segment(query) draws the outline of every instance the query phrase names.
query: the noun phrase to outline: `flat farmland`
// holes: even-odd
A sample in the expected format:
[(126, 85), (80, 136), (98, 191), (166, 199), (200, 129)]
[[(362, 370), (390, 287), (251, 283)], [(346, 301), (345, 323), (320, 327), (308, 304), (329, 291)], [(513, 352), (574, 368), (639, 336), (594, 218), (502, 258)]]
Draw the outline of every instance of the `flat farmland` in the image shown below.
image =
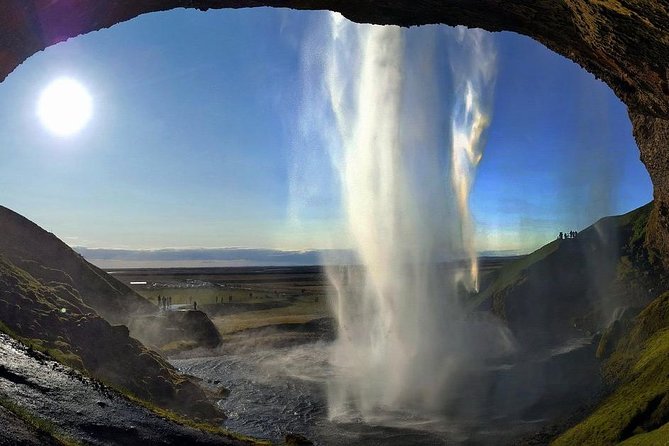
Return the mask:
[(181, 269), (120, 269), (108, 271), (115, 277), (149, 300), (157, 304), (162, 296), (170, 298), (173, 307), (192, 306), (196, 301), (197, 307), (208, 314), (223, 336), (249, 329), (290, 324), (304, 324), (317, 319), (327, 318), (331, 316), (327, 298), (329, 285), (322, 267), (304, 267), (187, 268)]

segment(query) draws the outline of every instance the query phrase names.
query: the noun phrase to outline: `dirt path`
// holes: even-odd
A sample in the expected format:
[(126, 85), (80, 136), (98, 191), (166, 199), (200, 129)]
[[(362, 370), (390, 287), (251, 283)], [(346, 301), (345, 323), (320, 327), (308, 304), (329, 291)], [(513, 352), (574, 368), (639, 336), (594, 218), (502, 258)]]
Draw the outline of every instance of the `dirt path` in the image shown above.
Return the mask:
[[(85, 444), (100, 445), (131, 445), (140, 444), (163, 445), (236, 445), (248, 444), (239, 441), (210, 434), (163, 419), (147, 409), (137, 406), (118, 393), (83, 376), (77, 372), (25, 347), (4, 334), (0, 334), (0, 397), (10, 401), (35, 417), (50, 422), (64, 435)], [(25, 438), (27, 445), (40, 438), (23, 423), (19, 423), (15, 430), (0, 429), (0, 444), (16, 444)], [(0, 413), (0, 421), (16, 419), (14, 415), (3, 409)]]

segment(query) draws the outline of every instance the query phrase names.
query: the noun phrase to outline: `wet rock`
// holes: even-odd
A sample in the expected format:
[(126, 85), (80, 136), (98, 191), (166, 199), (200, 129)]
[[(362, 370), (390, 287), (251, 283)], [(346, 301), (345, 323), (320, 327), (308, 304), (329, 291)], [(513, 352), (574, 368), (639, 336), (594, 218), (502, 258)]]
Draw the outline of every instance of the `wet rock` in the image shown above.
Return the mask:
[[(114, 327), (97, 315), (90, 307), (86, 307), (77, 291), (60, 287), (54, 288), (43, 284), (36, 278), (7, 260), (0, 249), (0, 317), (2, 322), (17, 335), (31, 341), (34, 350), (48, 351), (49, 355), (62, 363), (75, 367), (100, 380), (128, 390), (136, 396), (159, 406), (171, 409), (182, 414), (204, 418), (218, 418), (217, 408), (208, 402), (206, 394), (193, 383), (181, 375), (160, 356), (129, 336), (126, 327)], [(63, 369), (57, 362), (49, 362), (48, 366), (55, 371)], [(58, 311), (65, 305), (69, 305), (70, 310), (65, 313)], [(36, 318), (40, 318), (40, 324), (31, 324)]]
[[(15, 382), (0, 375), (0, 393), (3, 397), (3, 403), (11, 401), (11, 407), (18, 407), (23, 414), (30, 414), (31, 420), (48, 420), (48, 426), (58, 433), (65, 433), (67, 439), (75, 439), (77, 443), (103, 446), (114, 445), (122, 446), (144, 444), (179, 445), (203, 445), (237, 446), (255, 444), (251, 441), (244, 441), (203, 431), (172, 422), (132, 402), (112, 389), (78, 374), (68, 373), (68, 367), (52, 367), (53, 360), (40, 361), (30, 356), (22, 345), (4, 334), (0, 334), (0, 367), (7, 371), (6, 376), (30, 376), (30, 382)], [(0, 446), (62, 444), (54, 440), (48, 432), (38, 432), (8, 411), (0, 403)]]

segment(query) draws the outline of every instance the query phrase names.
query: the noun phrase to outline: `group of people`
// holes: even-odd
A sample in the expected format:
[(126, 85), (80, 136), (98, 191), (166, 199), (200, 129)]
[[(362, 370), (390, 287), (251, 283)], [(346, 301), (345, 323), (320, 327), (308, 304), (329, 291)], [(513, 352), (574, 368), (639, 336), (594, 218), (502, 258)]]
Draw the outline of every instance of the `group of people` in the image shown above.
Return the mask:
[[(172, 297), (170, 296), (164, 296), (158, 295), (157, 299), (159, 308), (163, 310), (167, 310), (171, 308), (172, 302)], [(192, 298), (189, 298), (190, 303), (191, 302), (193, 306), (193, 310), (197, 310), (197, 303), (196, 301), (192, 301)]]
[(560, 232), (558, 236), (559, 241), (560, 240), (567, 239), (573, 239), (577, 238), (578, 232), (576, 231), (571, 231), (567, 232)]
[(159, 294), (157, 298), (158, 302), (159, 308), (166, 310), (172, 305), (172, 298), (167, 296), (161, 296)]

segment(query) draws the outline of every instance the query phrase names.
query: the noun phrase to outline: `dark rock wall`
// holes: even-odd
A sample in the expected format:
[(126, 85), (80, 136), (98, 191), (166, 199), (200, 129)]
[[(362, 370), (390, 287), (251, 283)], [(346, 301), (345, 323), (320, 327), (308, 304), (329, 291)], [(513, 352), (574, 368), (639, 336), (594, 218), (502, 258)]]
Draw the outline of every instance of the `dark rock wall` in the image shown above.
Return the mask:
[(592, 1), (570, 0), (394, 0), (141, 0), (95, 1), (91, 0), (5, 0), (0, 3), (0, 80), (2, 80), (30, 55), (67, 38), (114, 25), (145, 13), (182, 7), (205, 9), (263, 6), (289, 7), (299, 9), (328, 9), (338, 11), (354, 21), (407, 26), (432, 23), (459, 24), (495, 31), (508, 30), (530, 36), (555, 51), (573, 60), (608, 84), (628, 108), (642, 160), (647, 167), (653, 183), (656, 208), (648, 238), (669, 260), (669, 108), (669, 3), (663, 0), (604, 0)]

